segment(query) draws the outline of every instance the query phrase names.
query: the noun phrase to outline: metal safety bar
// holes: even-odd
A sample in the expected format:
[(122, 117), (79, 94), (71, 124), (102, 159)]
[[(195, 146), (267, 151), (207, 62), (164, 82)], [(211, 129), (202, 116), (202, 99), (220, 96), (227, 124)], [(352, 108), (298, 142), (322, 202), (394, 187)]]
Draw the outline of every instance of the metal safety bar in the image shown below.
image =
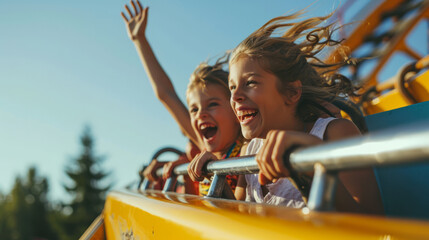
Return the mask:
[(405, 127), (391, 129), (341, 141), (321, 145), (296, 151), (291, 154), (290, 159), (291, 166), (298, 172), (312, 171), (315, 163), (321, 163), (329, 171), (354, 169), (377, 166), (393, 165), (394, 164), (428, 161), (429, 153), (429, 120), (423, 122), (410, 124)]
[[(208, 162), (208, 163), (204, 172), (207, 174), (214, 174), (214, 180), (211, 185), (208, 196), (211, 197), (220, 197), (222, 194), (222, 190), (224, 186), (224, 176), (229, 175), (234, 175), (253, 174), (259, 172), (259, 168), (254, 159), (254, 155), (241, 157), (229, 158), (225, 160)], [(175, 182), (176, 176), (187, 175), (188, 173), (187, 169), (189, 164), (188, 163), (177, 166), (173, 171), (173, 176), (167, 179), (164, 185), (163, 192), (173, 191), (175, 186)], [(162, 177), (163, 173), (163, 168), (159, 168), (156, 172), (157, 177)], [(142, 185), (147, 187), (141, 189), (147, 189), (148, 185)]]
[[(184, 154), (185, 153), (173, 147), (164, 147), (156, 152), (153, 156), (152, 159), (158, 159), (159, 156), (167, 152), (174, 153), (179, 156)], [(148, 189), (150, 185), (150, 182), (146, 179), (144, 177), (144, 171), (147, 166), (146, 165), (139, 171), (140, 179), (140, 180), (138, 184), (138, 189)], [(161, 175), (162, 177), (162, 173), (161, 171)]]
[[(425, 121), (420, 123), (414, 123), (401, 128), (394, 128), (384, 131), (377, 132), (358, 137), (303, 149), (298, 149), (290, 154), (289, 159), (290, 164), (293, 169), (298, 172), (303, 172), (314, 171), (314, 175), (311, 189), (307, 205), (310, 210), (316, 210), (321, 211), (331, 209), (334, 203), (334, 199), (336, 182), (336, 175), (338, 171), (379, 166), (386, 166), (398, 164), (405, 164), (421, 162), (429, 162), (429, 121)], [(205, 170), (206, 173), (212, 173), (217, 176), (251, 174), (258, 173), (259, 169), (255, 160), (254, 155), (209, 162)], [(187, 174), (187, 163), (174, 168), (174, 176)], [(212, 183), (211, 188), (223, 188), (224, 181), (219, 181), (222, 186), (216, 186)], [(162, 169), (158, 169), (157, 175), (162, 177)], [(209, 192), (220, 192), (214, 190)]]

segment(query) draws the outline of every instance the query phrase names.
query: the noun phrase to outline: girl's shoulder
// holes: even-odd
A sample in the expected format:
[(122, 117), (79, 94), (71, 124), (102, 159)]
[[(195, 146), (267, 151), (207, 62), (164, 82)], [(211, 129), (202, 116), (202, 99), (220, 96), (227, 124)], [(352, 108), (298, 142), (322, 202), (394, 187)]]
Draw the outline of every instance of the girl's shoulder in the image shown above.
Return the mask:
[(324, 137), (324, 140), (328, 141), (332, 141), (351, 137), (361, 135), (361, 133), (355, 124), (351, 121), (347, 119), (344, 119), (341, 118), (337, 119), (332, 119), (327, 126)]
[(253, 138), (248, 144), (246, 148), (246, 155), (249, 155), (256, 154), (262, 146), (263, 144), (263, 139), (259, 138)]

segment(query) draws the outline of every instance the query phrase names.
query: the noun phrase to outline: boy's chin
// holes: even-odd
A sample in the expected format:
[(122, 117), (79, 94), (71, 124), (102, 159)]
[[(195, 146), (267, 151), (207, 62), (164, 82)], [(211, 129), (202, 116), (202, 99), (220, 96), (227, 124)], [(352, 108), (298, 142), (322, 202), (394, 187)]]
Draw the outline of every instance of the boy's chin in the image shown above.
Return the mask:
[(211, 152), (216, 152), (217, 150), (215, 145), (213, 145), (205, 144), (205, 147), (206, 151)]

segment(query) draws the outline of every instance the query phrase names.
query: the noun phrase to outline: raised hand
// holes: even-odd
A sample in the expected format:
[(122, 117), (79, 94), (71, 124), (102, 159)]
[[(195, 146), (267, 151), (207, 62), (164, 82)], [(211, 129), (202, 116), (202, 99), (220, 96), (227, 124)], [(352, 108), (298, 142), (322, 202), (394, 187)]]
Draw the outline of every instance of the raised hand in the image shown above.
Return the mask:
[(204, 177), (202, 170), (205, 164), (209, 161), (213, 160), (217, 160), (217, 158), (214, 154), (210, 152), (205, 151), (201, 153), (196, 155), (196, 156), (191, 162), (188, 167), (188, 173), (190, 177), (193, 181), (201, 181), (205, 178)]
[(271, 182), (275, 181), (279, 178), (284, 177), (289, 177), (289, 171), (286, 167), (283, 162), (283, 157), (285, 153), (288, 149), (297, 145), (302, 146), (306, 146), (319, 144), (323, 142), (322, 140), (312, 135), (300, 132), (289, 131), (279, 130), (271, 130), (267, 135), (264, 144), (256, 156), (256, 161), (258, 165), (260, 170), (259, 175), (259, 181), (261, 185), (264, 185)]
[(143, 8), (141, 4), (138, 0), (135, 3), (134, 0), (130, 1), (132, 7), (134, 11), (132, 12), (128, 6), (129, 5), (125, 5), (125, 8), (128, 13), (130, 19), (128, 19), (124, 12), (121, 12), (121, 15), (126, 23), (128, 35), (130, 39), (134, 41), (134, 40), (145, 37), (145, 32), (147, 24), (148, 12), (148, 7), (144, 8)]

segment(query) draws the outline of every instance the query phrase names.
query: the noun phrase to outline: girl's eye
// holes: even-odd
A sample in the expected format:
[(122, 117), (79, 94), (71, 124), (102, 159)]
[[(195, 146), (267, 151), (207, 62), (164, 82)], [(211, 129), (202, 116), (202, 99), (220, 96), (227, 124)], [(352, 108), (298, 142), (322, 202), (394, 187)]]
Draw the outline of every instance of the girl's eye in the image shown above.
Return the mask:
[(230, 85), (229, 89), (230, 87), (230, 91), (237, 89), (236, 88), (236, 86), (232, 85)]
[(220, 105), (216, 102), (212, 102), (208, 104), (208, 107), (212, 107)]
[(257, 84), (257, 82), (253, 80), (249, 80), (246, 82), (246, 86), (253, 86)]

